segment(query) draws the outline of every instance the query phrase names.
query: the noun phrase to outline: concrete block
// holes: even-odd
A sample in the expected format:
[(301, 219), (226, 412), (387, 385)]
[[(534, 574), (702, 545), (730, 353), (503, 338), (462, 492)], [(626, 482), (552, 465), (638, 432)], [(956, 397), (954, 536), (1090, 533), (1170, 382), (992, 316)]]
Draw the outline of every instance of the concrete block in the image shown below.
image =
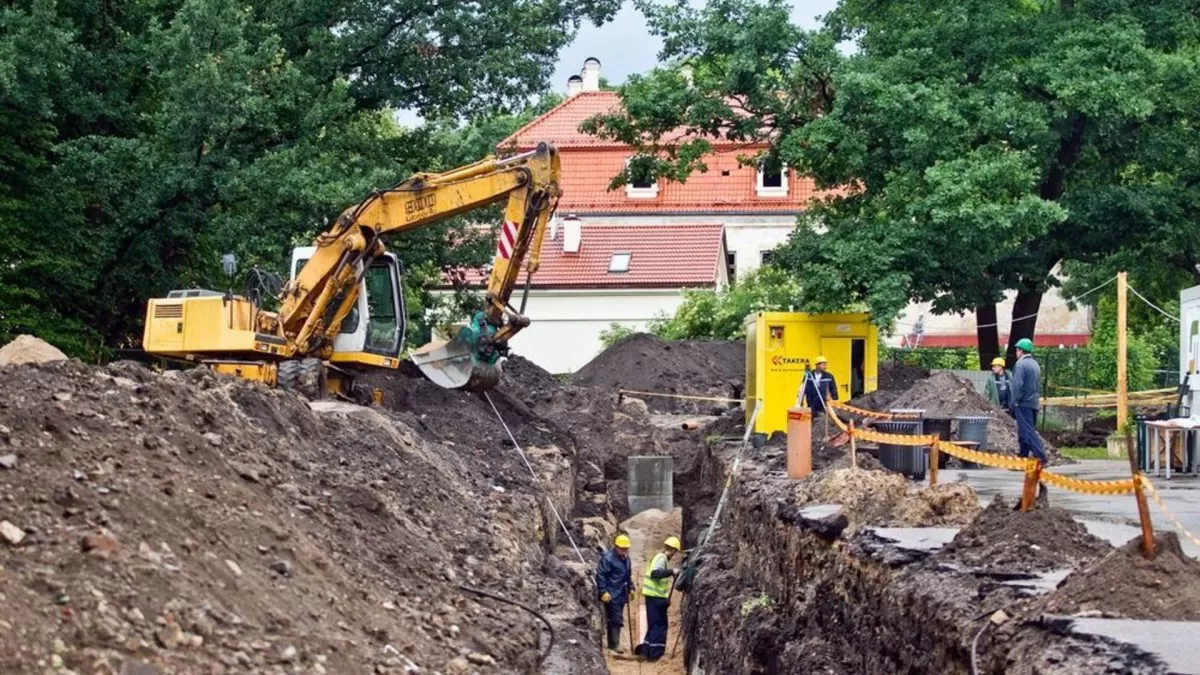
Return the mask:
[(631, 515), (650, 509), (657, 509), (669, 512), (674, 508), (673, 495), (673, 456), (629, 456), (628, 461), (628, 504)]

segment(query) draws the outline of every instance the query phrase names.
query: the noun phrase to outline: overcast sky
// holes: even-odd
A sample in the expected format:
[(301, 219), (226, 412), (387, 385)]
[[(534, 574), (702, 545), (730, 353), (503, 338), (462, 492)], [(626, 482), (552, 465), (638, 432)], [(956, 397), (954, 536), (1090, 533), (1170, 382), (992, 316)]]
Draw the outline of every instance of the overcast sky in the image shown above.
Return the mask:
[[(586, 58), (593, 56), (601, 61), (601, 75), (614, 85), (620, 84), (631, 74), (648, 70), (655, 66), (662, 41), (648, 33), (643, 15), (634, 8), (631, 2), (626, 2), (612, 21), (599, 28), (590, 24), (583, 25), (573, 43), (562, 50), (557, 68), (551, 82), (552, 90), (565, 94), (567, 79), (572, 75), (579, 73)], [(792, 19), (803, 27), (812, 28), (818, 25), (818, 19), (836, 7), (837, 0), (797, 0), (793, 2)], [(399, 111), (396, 115), (398, 123), (415, 126), (421, 119), (411, 111)], [(690, 0), (693, 5), (702, 6), (706, 0)]]
[[(573, 43), (562, 50), (557, 70), (552, 80), (553, 90), (565, 93), (567, 79), (580, 71), (586, 58), (593, 56), (601, 61), (601, 75), (614, 85), (622, 83), (628, 75), (648, 70), (655, 66), (662, 41), (648, 33), (643, 15), (634, 8), (631, 2), (626, 2), (613, 21), (599, 28), (589, 24), (583, 26)], [(807, 29), (818, 26), (818, 18), (835, 8), (838, 0), (793, 0), (792, 20)], [(704, 0), (690, 0), (694, 6), (704, 6)]]

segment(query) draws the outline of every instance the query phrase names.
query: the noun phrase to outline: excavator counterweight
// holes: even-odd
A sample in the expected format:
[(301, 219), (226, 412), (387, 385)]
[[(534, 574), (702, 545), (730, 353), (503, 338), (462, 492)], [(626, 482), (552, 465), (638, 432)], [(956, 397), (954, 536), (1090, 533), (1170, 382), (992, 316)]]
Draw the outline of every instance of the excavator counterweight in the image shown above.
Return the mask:
[(344, 211), (329, 230), (317, 236), (312, 246), (294, 250), (290, 278), (278, 291), (279, 311), (264, 310), (258, 293), (239, 295), (209, 291), (177, 291), (149, 302), (143, 344), (148, 354), (202, 363), (218, 371), (300, 391), (311, 398), (331, 394), (363, 402), (369, 397), (354, 388), (353, 374), (376, 368), (397, 368), (401, 361), (407, 329), (399, 260), (384, 249), (385, 240), (506, 199), (483, 305), (450, 340), (431, 342), (408, 356), (432, 382), (446, 388), (489, 389), (499, 383), (501, 358), (507, 354), (509, 340), (530, 322), (509, 303), (522, 271), (531, 276), (537, 269), (547, 224), (559, 200), (560, 158), (554, 146), (543, 142), (531, 151), (499, 159), (492, 157), (447, 172), (418, 174), (388, 189), (374, 191), (360, 203)]

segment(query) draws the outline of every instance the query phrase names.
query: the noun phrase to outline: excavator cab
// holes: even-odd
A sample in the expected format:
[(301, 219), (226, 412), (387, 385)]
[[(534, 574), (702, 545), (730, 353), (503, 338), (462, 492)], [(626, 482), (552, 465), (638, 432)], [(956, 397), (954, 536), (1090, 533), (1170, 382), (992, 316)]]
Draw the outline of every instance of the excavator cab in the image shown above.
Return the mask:
[[(401, 281), (400, 262), (393, 253), (385, 253), (373, 261), (362, 277), (355, 306), (343, 322), (338, 335), (334, 338), (333, 353), (329, 362), (337, 364), (354, 364), (374, 366), (395, 364), (384, 362), (380, 359), (397, 362), (404, 347), (407, 323)], [(290, 272), (293, 280), (315, 252), (316, 247), (298, 247), (293, 250)], [(336, 306), (341, 303), (334, 301), (331, 305)]]

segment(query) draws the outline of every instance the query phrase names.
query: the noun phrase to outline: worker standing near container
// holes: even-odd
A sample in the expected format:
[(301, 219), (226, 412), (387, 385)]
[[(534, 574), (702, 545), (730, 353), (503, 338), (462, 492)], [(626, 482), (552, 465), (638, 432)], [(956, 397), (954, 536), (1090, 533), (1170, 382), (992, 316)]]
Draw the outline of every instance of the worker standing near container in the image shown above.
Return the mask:
[(814, 415), (826, 413), (826, 400), (838, 400), (837, 384), (833, 374), (828, 371), (828, 360), (823, 356), (818, 356), (815, 363), (815, 370), (807, 372), (803, 388), (804, 394), (801, 402), (802, 406), (806, 405), (812, 410)]
[(994, 405), (998, 406), (1011, 413), (1012, 373), (1006, 369), (1006, 360), (1002, 357), (996, 357), (991, 363), (992, 376), (988, 379), (985, 390), (988, 400)]
[(650, 661), (656, 661), (665, 654), (668, 632), (668, 614), (669, 600), (672, 589), (670, 580), (680, 572), (677, 568), (672, 568), (670, 564), (681, 551), (681, 543), (677, 536), (670, 536), (665, 540), (663, 550), (656, 554), (646, 566), (642, 589), (646, 609), (647, 629), (643, 642), (635, 648), (634, 653)]
[[(1018, 428), (1019, 456), (1034, 458), (1043, 465), (1048, 461), (1041, 439), (1036, 430), (1036, 421), (1040, 405), (1041, 392), (1040, 383), (1040, 366), (1033, 357), (1034, 345), (1030, 339), (1024, 338), (1017, 342), (1016, 351), (1018, 359), (1014, 367), (1011, 384), (1011, 406)], [(1044, 503), (1049, 499), (1045, 485), (1039, 485), (1038, 502)]]
[(618, 534), (615, 538), (613, 547), (600, 556), (595, 579), (600, 601), (604, 604), (608, 647), (613, 652), (618, 654), (623, 653), (620, 647), (620, 636), (623, 625), (623, 613), (633, 588), (629, 550), (631, 543), (629, 537), (624, 534)]

